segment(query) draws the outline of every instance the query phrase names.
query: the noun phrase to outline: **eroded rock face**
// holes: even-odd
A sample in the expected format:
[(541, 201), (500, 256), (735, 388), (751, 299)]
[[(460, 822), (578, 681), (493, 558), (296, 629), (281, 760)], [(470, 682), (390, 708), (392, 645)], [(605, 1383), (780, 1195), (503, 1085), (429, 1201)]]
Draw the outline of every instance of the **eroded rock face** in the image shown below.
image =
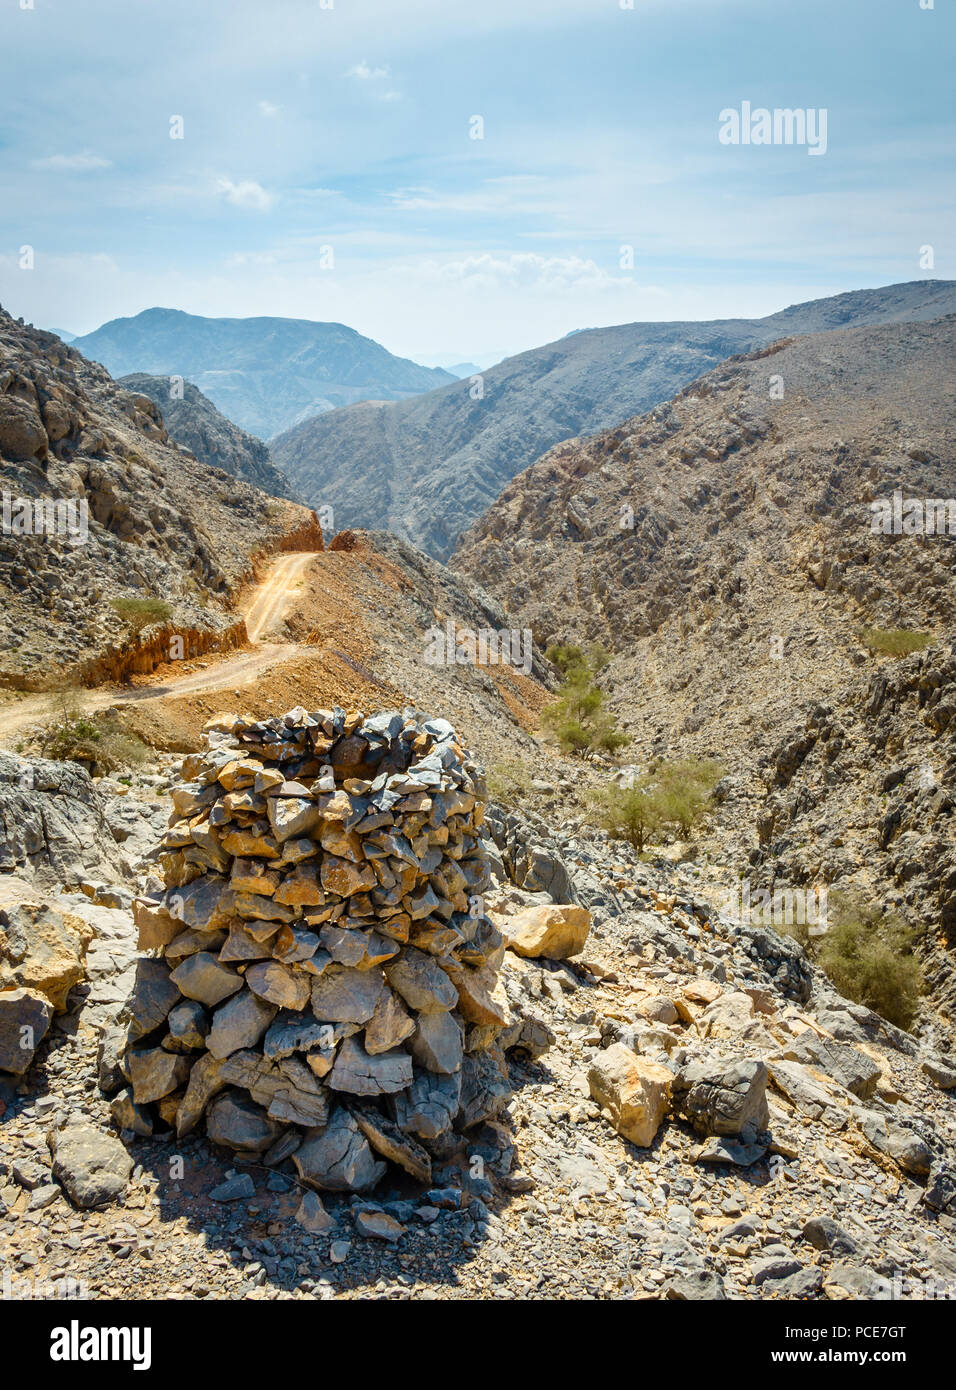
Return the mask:
[(13, 873), (41, 886), (73, 885), (85, 878), (121, 881), (124, 875), (120, 853), (107, 821), (106, 804), (86, 770), (78, 764), (26, 758), (4, 752), (0, 754), (0, 873)]
[[(262, 722), (218, 719), (204, 751), (188, 758), (172, 794), (174, 810), (159, 857), (167, 888), (133, 906), (141, 942), (163, 955), (142, 960), (127, 1015), (132, 1020), (127, 1065), (133, 1090), (119, 1110), (138, 1129), (154, 1123), (150, 1105), (182, 1136), (206, 1116), (207, 1137), (242, 1154), (288, 1145), (304, 1181), (317, 1188), (362, 1190), (377, 1181), (386, 1167), (376, 1153), (417, 1175), (430, 1173), (429, 1145), (449, 1146), (451, 1131), (470, 1128), (497, 1114), (511, 1093), (498, 1034), (515, 1043), (524, 1038), (524, 1019), (515, 1020), (497, 974), (505, 949), (498, 926), (474, 908), (490, 879), (481, 836), (484, 782), (448, 723), (407, 712), (375, 715), (298, 709)], [(576, 933), (589, 914), (575, 907), (570, 928)], [(543, 1028), (530, 1044), (536, 1054), (548, 1043)]]

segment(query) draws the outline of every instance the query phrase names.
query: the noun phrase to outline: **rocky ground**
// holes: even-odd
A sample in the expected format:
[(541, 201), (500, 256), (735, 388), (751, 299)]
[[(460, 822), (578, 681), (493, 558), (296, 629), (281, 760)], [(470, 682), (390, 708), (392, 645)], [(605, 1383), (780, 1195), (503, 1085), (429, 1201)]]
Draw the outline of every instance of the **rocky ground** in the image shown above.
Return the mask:
[[(511, 1099), (495, 1119), (470, 1132), (464, 1150), (441, 1161), (426, 1192), (397, 1170), (369, 1194), (309, 1194), (290, 1165), (240, 1164), (202, 1138), (118, 1134), (110, 1110), (108, 1037), (132, 986), (136, 955), (130, 898), (154, 867), (148, 853), (165, 827), (178, 760), (168, 756), (124, 782), (90, 779), (74, 769), (5, 757), (0, 773), (4, 835), (2, 983), (25, 982), (51, 1000), (52, 1024), (26, 1074), (0, 1083), (0, 1239), (6, 1281), (82, 1281), (92, 1298), (707, 1298), (756, 1299), (952, 1298), (956, 1292), (956, 1176), (952, 1164), (956, 1061), (835, 994), (792, 943), (769, 932), (734, 926), (713, 910), (713, 884), (700, 864), (645, 863), (559, 808), (573, 806), (574, 769), (543, 755), (524, 811), (490, 807), (488, 847), (495, 883), (485, 906), (502, 928), (528, 907), (573, 902), (591, 914), (583, 949), (564, 960), (507, 950), (501, 973), (526, 1046), (510, 1054)], [(18, 949), (32, 907), (32, 954)]]

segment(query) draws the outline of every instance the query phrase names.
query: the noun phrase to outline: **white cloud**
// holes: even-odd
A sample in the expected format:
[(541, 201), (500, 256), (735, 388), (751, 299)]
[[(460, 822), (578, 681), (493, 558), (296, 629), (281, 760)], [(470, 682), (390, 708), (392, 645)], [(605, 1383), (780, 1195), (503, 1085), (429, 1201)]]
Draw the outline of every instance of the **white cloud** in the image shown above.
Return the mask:
[(112, 161), (87, 151), (71, 155), (63, 154), (58, 154), (32, 161), (32, 167), (39, 169), (45, 169), (63, 172), (89, 172), (112, 167)]
[(429, 271), (438, 278), (477, 288), (511, 288), (556, 290), (573, 289), (604, 290), (632, 284), (628, 277), (611, 275), (593, 260), (574, 256), (544, 256), (534, 253), (512, 253), (502, 256), (487, 254), (467, 257), (463, 260), (429, 264)]
[(267, 100), (263, 99), (258, 102), (258, 108), (259, 112), (263, 117), (272, 118), (279, 114), (280, 108)]
[(381, 80), (389, 76), (390, 70), (388, 66), (372, 67), (364, 59), (346, 71), (346, 76), (365, 81), (372, 81)]
[(260, 184), (252, 180), (244, 180), (237, 183), (225, 177), (217, 180), (217, 190), (224, 195), (226, 201), (234, 206), (254, 211), (268, 211), (274, 203), (273, 195), (264, 190)]

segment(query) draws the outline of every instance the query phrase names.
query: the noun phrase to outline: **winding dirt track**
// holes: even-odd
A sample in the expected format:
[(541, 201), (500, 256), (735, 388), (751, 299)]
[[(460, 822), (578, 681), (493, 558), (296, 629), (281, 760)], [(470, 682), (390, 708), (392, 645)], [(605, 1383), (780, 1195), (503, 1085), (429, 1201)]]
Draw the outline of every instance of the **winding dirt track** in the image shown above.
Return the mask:
[[(268, 576), (250, 593), (245, 606), (246, 627), (250, 641), (257, 643), (255, 650), (239, 652), (202, 670), (189, 672), (159, 684), (135, 688), (117, 685), (77, 692), (75, 704), (85, 712), (95, 712), (118, 702), (149, 701), (172, 695), (184, 695), (226, 687), (231, 688), (253, 682), (263, 670), (277, 661), (290, 659), (305, 649), (301, 645), (278, 641), (260, 643), (261, 634), (272, 634), (292, 608), (296, 595), (315, 556), (313, 552), (290, 552), (281, 555), (272, 563)], [(25, 697), (0, 710), (0, 740), (6, 744), (23, 727), (49, 716), (53, 707), (53, 697), (44, 693)]]
[(255, 591), (245, 614), (247, 632), (250, 641), (258, 642), (264, 633), (269, 633), (291, 609), (292, 603), (315, 556), (312, 552), (303, 553), (291, 552), (282, 555), (274, 562), (269, 576)]

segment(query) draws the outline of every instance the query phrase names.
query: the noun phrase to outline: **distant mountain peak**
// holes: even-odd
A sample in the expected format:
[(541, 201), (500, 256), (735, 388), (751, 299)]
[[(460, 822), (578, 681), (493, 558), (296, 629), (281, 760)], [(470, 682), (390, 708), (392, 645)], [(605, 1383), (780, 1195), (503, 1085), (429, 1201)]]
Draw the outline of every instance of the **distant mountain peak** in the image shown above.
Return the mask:
[(180, 376), (194, 384), (230, 421), (263, 440), (313, 415), (365, 399), (401, 400), (455, 381), (453, 375), (439, 368), (428, 368), (392, 354), (380, 344), (342, 323), (278, 317), (215, 318), (191, 314), (179, 309), (153, 306), (130, 317), (117, 318), (74, 340), (73, 346), (91, 360), (100, 361), (116, 378), (140, 372), (154, 377)]

